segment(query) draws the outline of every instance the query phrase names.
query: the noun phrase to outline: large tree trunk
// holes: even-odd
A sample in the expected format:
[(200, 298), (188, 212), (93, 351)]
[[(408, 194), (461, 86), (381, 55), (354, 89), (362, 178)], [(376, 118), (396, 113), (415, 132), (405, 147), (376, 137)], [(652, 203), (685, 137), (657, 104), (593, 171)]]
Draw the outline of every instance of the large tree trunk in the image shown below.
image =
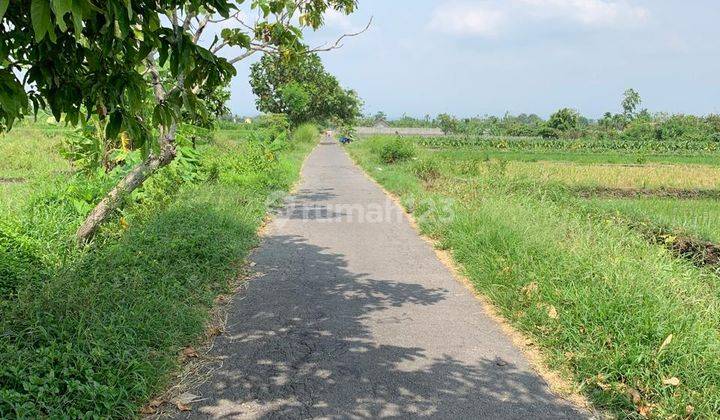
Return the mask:
[(92, 238), (102, 224), (118, 207), (123, 196), (126, 196), (142, 185), (153, 173), (172, 162), (176, 155), (174, 140), (176, 127), (174, 123), (167, 132), (161, 135), (159, 141), (161, 146), (159, 156), (152, 153), (140, 164), (134, 168), (101, 200), (87, 217), (76, 233), (76, 238), (79, 244), (85, 244)]

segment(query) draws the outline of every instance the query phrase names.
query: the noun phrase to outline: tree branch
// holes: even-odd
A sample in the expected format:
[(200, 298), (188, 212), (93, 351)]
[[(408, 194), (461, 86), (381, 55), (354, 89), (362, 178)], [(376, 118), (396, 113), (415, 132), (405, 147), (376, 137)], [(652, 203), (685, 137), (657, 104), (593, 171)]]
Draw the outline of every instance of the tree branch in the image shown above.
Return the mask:
[(193, 39), (193, 40), (196, 45), (199, 41), (201, 37), (203, 32), (208, 24), (211, 16), (209, 14), (204, 16), (204, 17), (200, 22), (198, 27), (194, 34)]
[(155, 99), (159, 103), (165, 100), (166, 96), (166, 92), (161, 80), (161, 79), (154, 56), (155, 52), (153, 50), (148, 56), (146, 60), (148, 67), (148, 71), (151, 76), (151, 82), (153, 87)]
[(328, 51), (341, 48), (343, 46), (342, 41), (347, 38), (359, 36), (365, 32), (369, 29), (373, 21), (374, 17), (371, 17), (366, 26), (361, 30), (357, 32), (344, 34), (341, 36), (333, 43), (328, 46), (326, 44), (307, 50), (308, 53)]
[(240, 61), (249, 57), (259, 51), (260, 50), (251, 49), (241, 55), (233, 58), (227, 61), (231, 64), (234, 64)]

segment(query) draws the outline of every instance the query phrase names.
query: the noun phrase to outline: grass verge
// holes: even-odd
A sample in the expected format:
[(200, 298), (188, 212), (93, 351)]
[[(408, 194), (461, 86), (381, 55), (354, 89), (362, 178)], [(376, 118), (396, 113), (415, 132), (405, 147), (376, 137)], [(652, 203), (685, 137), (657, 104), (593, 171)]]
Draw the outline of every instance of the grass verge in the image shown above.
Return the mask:
[[(13, 293), (0, 297), (0, 417), (58, 417), (81, 418), (104, 417), (136, 417), (140, 406), (151, 396), (161, 391), (178, 365), (180, 349), (199, 339), (203, 332), (214, 297), (227, 290), (228, 280), (234, 276), (248, 251), (257, 241), (256, 232), (266, 213), (267, 197), (275, 190), (287, 190), (297, 178), (301, 164), (319, 136), (316, 129), (304, 126), (290, 141), (274, 142), (271, 148), (261, 143), (233, 140), (210, 146), (204, 153), (208, 174), (201, 183), (186, 183), (179, 191), (169, 194), (175, 184), (166, 181), (172, 174), (159, 174), (144, 191), (145, 196), (129, 209), (121, 221), (124, 227), (105, 231), (92, 249), (66, 256), (58, 261), (33, 248), (36, 243), (28, 238), (27, 255), (40, 255), (41, 264), (27, 258), (12, 264), (34, 264), (36, 276), (13, 285)], [(14, 236), (22, 236), (21, 229), (7, 228), (0, 231), (0, 247), (5, 233), (7, 241), (15, 247), (25, 244)], [(169, 195), (172, 200), (157, 200), (152, 197)], [(45, 220), (47, 225), (65, 225)]]
[[(580, 199), (557, 189), (534, 186), (530, 189), (496, 169), (459, 181), (454, 175), (463, 162), (433, 158), (434, 163), (422, 162), (427, 156), (420, 154), (417, 161), (387, 165), (372, 151), (381, 149), (375, 142), (383, 140), (370, 139), (349, 147), (355, 159), (376, 179), (405, 203), (430, 203), (437, 198), (452, 198), (454, 202), (449, 217), (443, 206), (426, 205), (410, 207), (424, 233), (439, 241), (440, 246), (450, 251), (476, 289), (489, 298), (509, 321), (539, 344), (552, 368), (569, 372), (585, 394), (599, 407), (609, 410), (620, 417), (711, 418), (720, 416), (720, 277), (673, 256), (669, 249), (648, 243), (642, 235), (581, 203)], [(420, 174), (435, 174), (422, 179)]]

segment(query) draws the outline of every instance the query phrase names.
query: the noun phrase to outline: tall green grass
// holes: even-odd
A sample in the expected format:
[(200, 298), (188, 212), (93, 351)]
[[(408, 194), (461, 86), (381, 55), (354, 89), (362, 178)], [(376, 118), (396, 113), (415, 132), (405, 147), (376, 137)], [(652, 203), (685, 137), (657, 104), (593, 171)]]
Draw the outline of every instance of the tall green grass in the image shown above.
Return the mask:
[(411, 207), (425, 233), (439, 240), (440, 246), (449, 250), (478, 291), (486, 295), (513, 324), (533, 339), (547, 356), (549, 365), (569, 374), (598, 407), (607, 409), (620, 417), (640, 417), (641, 412), (657, 418), (685, 418), (691, 411), (697, 418), (717, 418), (720, 413), (720, 278), (674, 256), (662, 246), (650, 244), (641, 235), (584, 205), (582, 200), (551, 186), (519, 184), (504, 175), (501, 169), (459, 179), (454, 175), (463, 158), (435, 162), (439, 173), (432, 183), (422, 183), (415, 163), (385, 164), (377, 153), (379, 138), (352, 144), (350, 149), (355, 159), (382, 184), (400, 196), (405, 204), (422, 202), (421, 198), (451, 198), (454, 202), (450, 216), (439, 206)]
[[(237, 274), (237, 266), (257, 242), (256, 231), (265, 216), (267, 195), (276, 190), (287, 190), (298, 177), (300, 165), (315, 142), (309, 127), (305, 134), (293, 136), (297, 140), (268, 143), (229, 138), (209, 145), (202, 153), (206, 175), (197, 182), (183, 183), (178, 192), (171, 173), (157, 174), (144, 190), (142, 196), (122, 213), (123, 218), (111, 222), (88, 251), (70, 251), (62, 258), (41, 246), (37, 238), (71, 238), (73, 220), (61, 217), (73, 212), (57, 208), (27, 208), (0, 232), (0, 271), (6, 262), (13, 274), (31, 266), (37, 276), (9, 285), (13, 292), (0, 298), (0, 417), (126, 418), (139, 416), (138, 410), (152, 395), (161, 391), (177, 366), (179, 349), (196, 342), (203, 332), (214, 296), (228, 290), (228, 281)], [(41, 230), (29, 233), (22, 228), (35, 218)], [(49, 200), (47, 204), (65, 205), (63, 200)], [(65, 190), (57, 189), (55, 195), (65, 194)]]
[(594, 206), (629, 217), (636, 220), (648, 222), (679, 234), (691, 236), (703, 240), (720, 243), (720, 202), (716, 199), (688, 199), (682, 200), (670, 198), (617, 198), (613, 199), (601, 198), (594, 198), (589, 201)]

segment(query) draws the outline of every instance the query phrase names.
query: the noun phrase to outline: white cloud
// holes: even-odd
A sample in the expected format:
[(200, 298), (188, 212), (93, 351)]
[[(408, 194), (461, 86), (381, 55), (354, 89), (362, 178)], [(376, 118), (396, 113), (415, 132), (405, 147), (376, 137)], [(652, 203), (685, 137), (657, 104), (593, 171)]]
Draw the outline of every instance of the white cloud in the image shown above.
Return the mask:
[(435, 9), (428, 25), (431, 30), (456, 35), (495, 38), (511, 30), (549, 22), (555, 22), (560, 25), (585, 27), (592, 28), (630, 26), (642, 23), (648, 19), (649, 13), (645, 8), (634, 5), (628, 0), (489, 0), (476, 2), (464, 1), (455, 1), (445, 2)]
[(330, 8), (324, 15), (325, 26), (329, 28), (336, 29), (349, 32), (357, 30), (355, 26), (352, 22), (348, 15)]
[(625, 24), (645, 21), (648, 17), (648, 11), (642, 7), (636, 6), (625, 0), (514, 0), (521, 6), (526, 8), (530, 14), (539, 19), (556, 19), (567, 20), (593, 26), (610, 26), (618, 24)]
[(447, 6), (438, 8), (434, 11), (430, 24), (430, 28), (442, 32), (458, 35), (477, 35), (485, 37), (494, 37), (498, 36), (500, 30), (506, 22), (506, 13), (502, 10), (493, 8), (486, 5), (452, 4)]

